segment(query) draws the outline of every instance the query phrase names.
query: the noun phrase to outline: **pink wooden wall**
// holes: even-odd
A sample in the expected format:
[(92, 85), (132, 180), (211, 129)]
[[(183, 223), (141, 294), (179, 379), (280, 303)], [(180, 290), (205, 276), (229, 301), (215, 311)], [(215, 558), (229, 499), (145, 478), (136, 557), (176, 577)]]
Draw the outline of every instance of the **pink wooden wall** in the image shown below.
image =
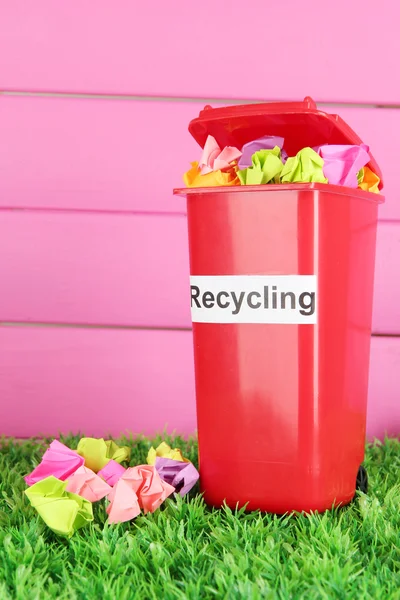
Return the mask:
[[(172, 3), (98, 0), (67, 2), (13, 0), (0, 3), (0, 414), (0, 434), (23, 436), (81, 430), (96, 436), (127, 431), (151, 433), (164, 428), (190, 434), (195, 428), (194, 381), (188, 293), (188, 262), (185, 205), (170, 193), (181, 181), (182, 172), (199, 151), (187, 131), (187, 124), (205, 104), (314, 97), (328, 112), (338, 112), (371, 147), (385, 175), (386, 205), (380, 210), (368, 420), (369, 437), (400, 434), (400, 268), (400, 200), (397, 179), (397, 147), (400, 136), (400, 88), (395, 76), (400, 48), (394, 0), (381, 3), (381, 11), (367, 11), (362, 0), (338, 0), (332, 10), (318, 0), (310, 0), (306, 15), (294, 0), (281, 4), (255, 0), (246, 13), (243, 2), (232, 0), (229, 12), (222, 3), (206, 0), (200, 5), (181, 0)], [(373, 46), (366, 32), (374, 31)]]

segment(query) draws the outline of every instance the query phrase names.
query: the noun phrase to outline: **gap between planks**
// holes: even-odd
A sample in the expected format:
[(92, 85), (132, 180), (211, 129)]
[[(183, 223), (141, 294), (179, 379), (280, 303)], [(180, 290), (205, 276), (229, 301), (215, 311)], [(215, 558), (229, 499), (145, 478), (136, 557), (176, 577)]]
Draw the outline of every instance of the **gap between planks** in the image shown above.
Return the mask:
[(11, 212), (36, 213), (40, 212), (61, 214), (59, 213), (78, 213), (91, 215), (94, 214), (105, 214), (113, 216), (119, 216), (123, 215), (127, 216), (164, 217), (187, 217), (186, 213), (182, 211), (174, 212), (161, 211), (127, 210), (106, 209), (84, 208), (71, 208), (39, 207), (9, 206), (0, 206), (0, 212)]
[[(98, 99), (115, 100), (138, 101), (196, 103), (234, 105), (238, 103), (244, 104), (263, 103), (272, 101), (264, 98), (245, 99), (240, 97), (236, 98), (215, 98), (187, 97), (181, 96), (177, 97), (169, 96), (158, 96), (115, 94), (78, 93), (58, 92), (52, 92), (46, 91), (36, 92), (12, 90), (1, 90), (0, 95), (9, 96), (59, 97), (64, 98)], [(400, 104), (365, 103), (359, 102), (350, 102), (324, 101), (320, 102), (315, 100), (319, 106), (331, 107), (354, 108), (400, 109)], [(272, 102), (288, 102), (288, 99), (277, 99)]]
[[(192, 327), (174, 327), (152, 326), (134, 326), (94, 324), (59, 323), (25, 322), (4, 322), (0, 321), (0, 328), (28, 327), (33, 328), (58, 328), (63, 329), (67, 328), (74, 329), (93, 329), (97, 330), (101, 329), (108, 330), (148, 331), (165, 331), (188, 332), (192, 331)], [(400, 339), (400, 333), (371, 333), (371, 338), (389, 338)]]
[(68, 323), (61, 323), (53, 322), (55, 323), (32, 322), (10, 322), (0, 321), (0, 328), (30, 327), (31, 328), (56, 328), (63, 329), (67, 328), (74, 329), (117, 330), (140, 331), (164, 331), (187, 332), (193, 331), (191, 327), (178, 327), (156, 326), (136, 326), (104, 324), (90, 324)]

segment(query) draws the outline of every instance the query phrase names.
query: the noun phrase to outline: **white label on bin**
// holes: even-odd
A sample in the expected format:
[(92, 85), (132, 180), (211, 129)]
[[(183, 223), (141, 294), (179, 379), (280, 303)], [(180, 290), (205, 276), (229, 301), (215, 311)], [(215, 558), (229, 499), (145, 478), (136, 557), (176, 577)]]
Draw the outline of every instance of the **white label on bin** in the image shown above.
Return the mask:
[(198, 323), (257, 323), (280, 324), (315, 324), (317, 320), (317, 279), (315, 275), (232, 275), (228, 276), (190, 276), (191, 292), (191, 307), (192, 321)]

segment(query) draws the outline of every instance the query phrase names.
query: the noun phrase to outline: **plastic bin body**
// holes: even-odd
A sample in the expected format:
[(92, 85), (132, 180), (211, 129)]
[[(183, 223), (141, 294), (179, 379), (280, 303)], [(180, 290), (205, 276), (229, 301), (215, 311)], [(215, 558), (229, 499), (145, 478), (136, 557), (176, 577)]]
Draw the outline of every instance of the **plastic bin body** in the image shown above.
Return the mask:
[[(293, 511), (325, 510), (351, 501), (355, 493), (357, 471), (364, 458), (378, 204), (384, 201), (383, 196), (346, 187), (312, 183), (304, 184), (222, 187), (174, 190), (187, 198), (198, 433), (201, 486), (206, 502), (219, 507), (225, 500), (230, 507), (247, 505), (248, 510), (259, 509), (280, 514)], [(360, 137), (338, 116), (320, 111), (309, 97), (302, 102), (249, 105), (213, 109), (207, 106), (189, 125), (189, 131), (203, 148), (208, 135), (214, 136), (220, 147), (242, 145), (265, 135), (282, 136), (287, 153), (293, 157), (300, 149), (325, 144), (362, 144)], [(232, 310), (233, 292), (244, 299), (240, 310)], [(382, 179), (378, 165), (370, 152), (369, 167)]]
[(280, 514), (290, 511), (324, 510), (351, 501), (355, 493), (356, 475), (364, 455), (378, 201), (380, 197), (366, 192), (322, 184), (295, 184), (249, 187), (181, 190), (187, 195), (188, 222), (191, 276), (252, 275), (315, 275), (317, 296), (316, 323), (193, 323), (201, 487), (207, 504), (219, 506), (225, 501), (231, 507), (246, 505), (248, 509), (259, 509)]

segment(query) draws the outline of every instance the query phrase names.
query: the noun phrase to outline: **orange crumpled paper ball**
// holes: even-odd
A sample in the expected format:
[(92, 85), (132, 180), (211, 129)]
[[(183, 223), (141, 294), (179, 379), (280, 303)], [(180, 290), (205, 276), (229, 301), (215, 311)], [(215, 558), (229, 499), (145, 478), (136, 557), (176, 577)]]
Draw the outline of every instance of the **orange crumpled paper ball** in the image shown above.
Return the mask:
[(363, 169), (363, 178), (361, 182), (358, 187), (364, 191), (368, 191), (374, 193), (380, 193), (379, 187), (380, 179), (369, 167), (365, 166)]
[(235, 163), (230, 169), (222, 171), (221, 170), (213, 171), (203, 175), (201, 173), (198, 162), (191, 162), (191, 169), (184, 174), (183, 179), (186, 187), (198, 188), (205, 187), (234, 186), (241, 185), (240, 181), (237, 175), (238, 166)]

